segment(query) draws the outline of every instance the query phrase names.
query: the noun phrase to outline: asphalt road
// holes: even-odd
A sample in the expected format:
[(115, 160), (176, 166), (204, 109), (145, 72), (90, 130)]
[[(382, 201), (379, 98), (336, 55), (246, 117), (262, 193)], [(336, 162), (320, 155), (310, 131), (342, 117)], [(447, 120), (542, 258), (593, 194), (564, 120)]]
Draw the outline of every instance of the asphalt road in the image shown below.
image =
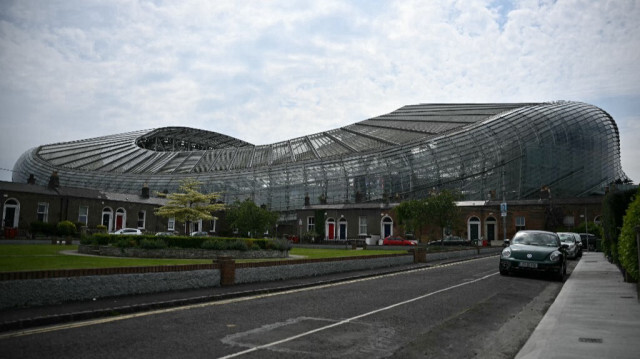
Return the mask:
[[(338, 357), (359, 358), (512, 358), (525, 342), (561, 289), (562, 283), (538, 276), (502, 276), (498, 274), (498, 256), (459, 263), (293, 291), (162, 310), (43, 328), (0, 336), (0, 357), (5, 358), (233, 358), (314, 358)], [(577, 263), (571, 260), (569, 270)]]

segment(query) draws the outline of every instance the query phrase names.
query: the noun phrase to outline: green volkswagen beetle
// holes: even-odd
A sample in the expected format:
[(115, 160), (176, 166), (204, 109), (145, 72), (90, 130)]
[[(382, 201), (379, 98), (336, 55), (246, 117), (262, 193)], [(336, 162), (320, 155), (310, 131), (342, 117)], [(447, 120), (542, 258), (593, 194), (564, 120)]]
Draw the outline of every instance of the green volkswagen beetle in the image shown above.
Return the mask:
[(518, 232), (504, 249), (501, 254), (499, 268), (500, 274), (507, 275), (513, 272), (535, 272), (548, 273), (561, 282), (565, 279), (567, 266), (566, 259), (566, 251), (567, 245), (561, 243), (560, 239), (556, 233), (544, 231), (524, 230)]

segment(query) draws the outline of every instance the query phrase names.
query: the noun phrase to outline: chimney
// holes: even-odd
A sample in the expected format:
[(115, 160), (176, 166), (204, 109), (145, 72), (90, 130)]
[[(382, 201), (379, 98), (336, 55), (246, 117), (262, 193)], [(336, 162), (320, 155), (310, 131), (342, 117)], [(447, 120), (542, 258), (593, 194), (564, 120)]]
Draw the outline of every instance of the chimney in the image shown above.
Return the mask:
[(53, 189), (54, 189), (60, 186), (60, 180), (57, 171), (53, 171), (52, 175), (50, 177), (48, 185), (48, 188)]
[(30, 176), (27, 181), (28, 184), (34, 185), (36, 182), (36, 180), (34, 174), (30, 174)]
[(145, 183), (142, 188), (141, 193), (141, 197), (147, 199), (150, 197), (149, 193), (149, 189), (147, 184)]

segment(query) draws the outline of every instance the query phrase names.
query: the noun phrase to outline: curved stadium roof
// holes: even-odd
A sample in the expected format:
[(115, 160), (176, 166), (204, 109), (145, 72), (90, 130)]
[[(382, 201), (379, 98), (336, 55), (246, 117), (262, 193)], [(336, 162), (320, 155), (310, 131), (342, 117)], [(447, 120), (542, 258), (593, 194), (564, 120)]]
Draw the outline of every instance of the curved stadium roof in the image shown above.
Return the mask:
[(504, 191), (509, 200), (534, 197), (542, 186), (549, 186), (556, 197), (575, 197), (600, 192), (607, 184), (626, 177), (621, 168), (618, 129), (610, 115), (595, 106), (576, 102), (555, 102), (550, 103), (483, 104), (425, 104), (405, 106), (393, 112), (340, 128), (267, 145), (258, 146), (219, 133), (184, 127), (168, 127), (40, 146), (24, 153), (14, 167), (14, 182), (25, 182), (32, 173), (40, 184), (45, 184), (53, 171), (57, 171), (63, 186), (103, 189), (116, 192), (137, 193), (145, 183), (154, 191), (175, 191), (183, 178), (194, 177), (203, 182), (205, 191), (222, 191), (227, 202), (249, 197), (276, 210), (290, 210), (303, 207), (305, 195), (315, 204), (322, 197), (333, 203), (424, 197), (435, 188), (456, 188), (471, 200), (487, 199), (487, 193)]

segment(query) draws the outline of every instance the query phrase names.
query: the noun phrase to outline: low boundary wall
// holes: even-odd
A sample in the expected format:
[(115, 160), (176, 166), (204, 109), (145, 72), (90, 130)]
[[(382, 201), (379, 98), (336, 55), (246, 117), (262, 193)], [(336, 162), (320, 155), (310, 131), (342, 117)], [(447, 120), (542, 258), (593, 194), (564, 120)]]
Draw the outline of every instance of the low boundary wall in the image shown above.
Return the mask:
[(288, 251), (270, 250), (248, 250), (244, 251), (234, 250), (211, 250), (192, 248), (151, 249), (131, 248), (122, 248), (111, 246), (83, 245), (78, 245), (78, 252), (83, 254), (118, 257), (151, 258), (165, 258), (188, 259), (214, 259), (220, 256), (231, 256), (237, 259), (252, 259), (275, 258), (288, 258)]
[[(235, 263), (233, 259), (220, 257), (211, 264), (194, 265), (143, 267), (110, 268), (0, 273), (0, 309), (17, 307), (50, 305), (73, 301), (84, 301), (99, 298), (214, 287), (225, 285), (281, 280), (322, 275), (333, 273), (398, 266), (419, 262), (421, 252), (424, 257), (424, 251), (413, 254), (400, 254), (324, 259), (301, 259), (248, 263)], [(426, 254), (426, 261), (468, 257), (485, 254), (498, 253), (502, 248), (483, 248), (477, 249), (431, 253)]]

